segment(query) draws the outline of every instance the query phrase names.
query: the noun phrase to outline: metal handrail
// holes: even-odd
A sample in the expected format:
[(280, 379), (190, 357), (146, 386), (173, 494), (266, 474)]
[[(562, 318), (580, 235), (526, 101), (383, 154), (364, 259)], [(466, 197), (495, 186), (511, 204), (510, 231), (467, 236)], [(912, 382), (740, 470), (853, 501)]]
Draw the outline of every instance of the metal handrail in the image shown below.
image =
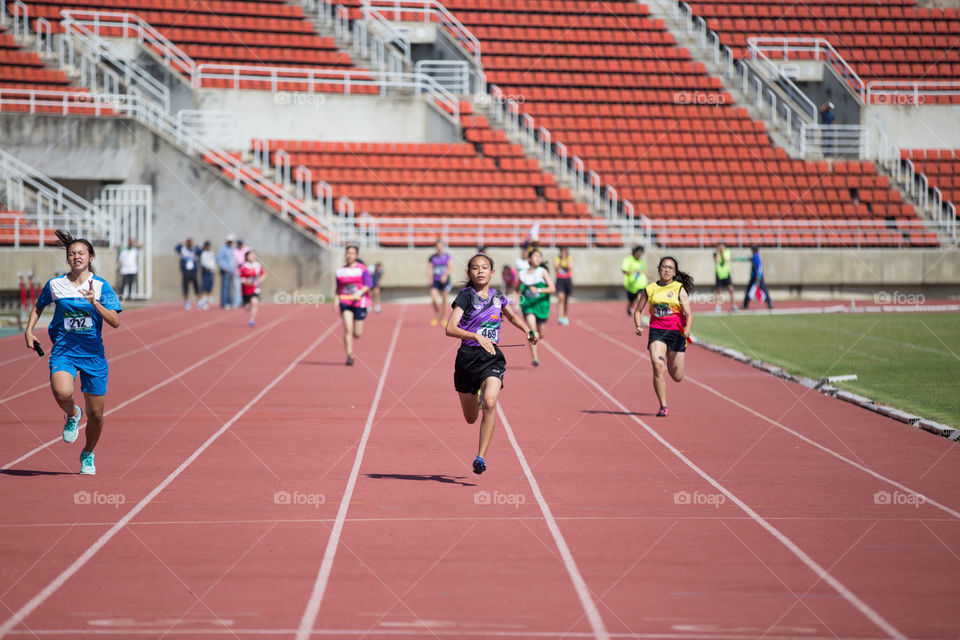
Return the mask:
[(110, 246), (115, 246), (112, 221), (100, 208), (49, 178), (33, 167), (0, 149), (0, 174), (6, 181), (6, 203), (9, 207), (26, 212), (33, 209), (36, 213), (34, 226), (40, 231), (39, 240), (40, 246), (44, 246), (44, 232), (49, 229), (63, 228), (94, 241), (99, 240), (107, 241)]
[(465, 25), (436, 0), (362, 0), (363, 4), (376, 9), (381, 12), (393, 12), (394, 20), (402, 20), (405, 15), (413, 14), (421, 16), (421, 21), (429, 22), (435, 19), (446, 28), (461, 46), (479, 63), (481, 59), (481, 46), (479, 41)]
[(927, 96), (939, 96), (960, 95), (960, 80), (870, 80), (866, 86), (867, 102), (873, 104), (912, 105), (918, 107), (926, 102)]
[[(242, 184), (256, 195), (266, 200), (283, 215), (291, 218), (314, 233), (318, 240), (326, 244), (337, 244), (340, 240), (330, 220), (319, 211), (309, 208), (307, 204), (293, 197), (253, 168), (176, 119), (160, 106), (135, 94), (112, 95), (98, 94), (78, 94), (74, 92), (0, 90), (0, 112), (6, 105), (27, 106), (30, 113), (47, 113), (44, 107), (57, 107), (65, 115), (73, 110), (85, 113), (92, 109), (96, 115), (115, 115), (134, 119), (155, 132), (166, 137), (190, 154), (198, 154), (206, 161), (218, 167), (237, 184)], [(20, 95), (28, 98), (5, 98), (4, 95)]]
[(378, 241), (406, 245), (412, 247), (419, 241), (429, 237), (431, 245), (436, 236), (449, 239), (452, 235), (471, 238), (470, 244), (480, 245), (512, 242), (513, 246), (519, 246), (530, 236), (531, 226), (535, 225), (538, 239), (548, 245), (579, 244), (584, 241), (587, 247), (600, 245), (615, 246), (649, 242), (650, 226), (639, 220), (587, 220), (537, 219), (535, 223), (529, 218), (446, 217), (441, 219), (402, 217), (363, 216), (354, 220), (359, 228), (368, 228)]
[[(73, 24), (85, 28), (84, 34), (89, 36), (104, 37), (100, 30), (120, 29), (123, 37), (135, 37), (139, 43), (149, 45), (152, 50), (163, 58), (165, 64), (185, 74), (192, 79), (196, 71), (197, 63), (181, 49), (148, 23), (134, 13), (122, 12), (79, 10), (68, 10), (61, 13)], [(115, 33), (105, 37), (117, 37)]]
[(104, 78), (103, 88), (105, 93), (120, 93), (121, 76), (110, 69), (103, 70), (97, 63), (104, 61), (112, 68), (119, 69), (122, 75), (122, 83), (161, 104), (166, 110), (170, 109), (170, 92), (168, 88), (137, 64), (115, 54), (112, 46), (99, 35), (90, 25), (96, 25), (95, 12), (90, 12), (69, 10), (61, 12), (63, 19), (61, 23), (65, 36), (58, 41), (58, 56), (60, 67), (77, 67), (78, 57), (80, 62), (81, 82), (94, 92), (101, 92), (97, 80), (98, 75), (102, 74)]
[[(928, 230), (923, 220), (897, 223), (896, 227), (884, 220), (796, 220), (788, 221), (781, 219), (711, 219), (705, 220), (659, 219), (653, 222), (653, 234), (661, 246), (674, 245), (708, 247), (721, 240), (730, 247), (745, 248), (755, 243), (767, 246), (822, 246), (839, 244), (857, 249), (867, 246), (891, 245), (901, 247), (916, 244), (905, 237), (915, 233), (924, 233)], [(885, 236), (885, 240), (871, 239), (870, 235)]]
[(799, 52), (812, 52), (816, 60), (824, 59), (838, 67), (841, 74), (853, 87), (858, 94), (861, 101), (865, 101), (865, 84), (862, 79), (828, 41), (824, 38), (806, 37), (780, 37), (767, 36), (746, 38), (750, 52), (775, 51), (781, 52), (783, 60), (789, 60), (791, 52), (795, 54)]

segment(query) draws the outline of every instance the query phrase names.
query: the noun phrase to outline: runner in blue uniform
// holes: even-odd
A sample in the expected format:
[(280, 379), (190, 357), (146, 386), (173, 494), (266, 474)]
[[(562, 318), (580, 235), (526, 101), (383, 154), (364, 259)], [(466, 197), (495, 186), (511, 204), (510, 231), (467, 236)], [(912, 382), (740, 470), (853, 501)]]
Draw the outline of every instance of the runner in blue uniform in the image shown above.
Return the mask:
[(93, 273), (91, 262), (95, 255), (94, 247), (86, 240), (72, 237), (69, 233), (57, 230), (56, 235), (65, 249), (70, 272), (47, 281), (30, 315), (25, 333), (26, 347), (33, 350), (39, 341), (32, 333), (45, 307), (53, 302), (55, 309), (48, 331), (52, 346), (49, 359), (51, 389), (58, 404), (67, 416), (62, 435), (64, 442), (71, 443), (77, 439), (80, 421), (85, 412), (74, 401), (75, 377), (79, 371), (87, 419), (85, 445), (80, 456), (81, 474), (95, 475), (94, 450), (102, 433), (104, 408), (108, 376), (108, 367), (102, 340), (103, 320), (116, 329), (120, 325), (119, 314), (122, 310), (115, 292), (107, 281)]

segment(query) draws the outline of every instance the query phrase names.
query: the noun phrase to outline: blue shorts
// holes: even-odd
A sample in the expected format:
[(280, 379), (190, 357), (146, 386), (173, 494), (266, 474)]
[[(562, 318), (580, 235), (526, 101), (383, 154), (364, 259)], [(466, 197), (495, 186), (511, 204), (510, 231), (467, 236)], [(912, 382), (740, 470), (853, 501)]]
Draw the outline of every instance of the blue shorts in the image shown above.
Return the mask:
[(80, 356), (58, 355), (50, 354), (49, 365), (51, 374), (57, 371), (68, 372), (74, 379), (80, 372), (81, 386), (81, 391), (92, 395), (101, 396), (106, 396), (109, 370), (106, 358), (95, 356)]

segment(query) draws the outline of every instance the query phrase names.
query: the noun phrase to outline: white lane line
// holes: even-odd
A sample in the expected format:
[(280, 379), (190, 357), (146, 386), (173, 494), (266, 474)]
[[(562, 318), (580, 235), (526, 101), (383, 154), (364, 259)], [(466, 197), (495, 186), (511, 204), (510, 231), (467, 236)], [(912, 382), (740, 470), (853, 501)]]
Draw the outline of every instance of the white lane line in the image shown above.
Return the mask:
[(309, 640), (319, 612), (332, 569), (335, 556), (351, 499), (359, 473), (361, 463), (372, 428), (373, 422), (383, 391), (400, 331), (401, 325), (407, 306), (403, 305), (397, 320), (380, 377), (359, 444), (352, 469), (330, 534), (314, 586), (295, 636), (296, 640)]
[[(149, 345), (145, 345), (133, 350), (127, 351), (115, 356), (111, 356), (108, 358), (111, 363), (132, 356), (170, 341), (175, 340), (189, 334), (200, 330), (218, 322), (218, 319), (213, 319), (205, 323), (193, 326), (178, 333), (168, 336)], [(49, 382), (25, 390), (4, 398), (0, 399), (1, 404), (39, 390), (49, 388)], [(37, 354), (32, 354), (34, 358)]]
[[(222, 354), (233, 349), (254, 337), (259, 336), (261, 332), (251, 333), (237, 341), (229, 344), (216, 352), (196, 362), (188, 367), (121, 403), (104, 412), (104, 418), (128, 405), (165, 386)], [(61, 441), (61, 437), (50, 440), (18, 458), (0, 467), (0, 471), (8, 469), (48, 447)], [(281, 318), (264, 327), (262, 331), (267, 331), (280, 322)], [(86, 424), (78, 428), (81, 431), (85, 429)], [(45, 388), (50, 385), (46, 384), (40, 387)]]
[(611, 395), (605, 388), (600, 385), (549, 344), (545, 343), (546, 348), (582, 379), (596, 389), (635, 422), (699, 476), (723, 494), (790, 551), (817, 575), (819, 579), (827, 583), (849, 603), (891, 638), (898, 640), (906, 640), (907, 636), (898, 630), (864, 602), (806, 553), (795, 543), (709, 474), (704, 471), (645, 422), (630, 412), (628, 408)]
[[(960, 519), (960, 512), (949, 507), (916, 490), (910, 488), (863, 465), (779, 422), (762, 414), (747, 406), (729, 397), (716, 389), (685, 374), (684, 379), (712, 393), (722, 399), (782, 430), (826, 453), (881, 481), (919, 498), (925, 502), (941, 510), (955, 518)], [(646, 353), (629, 347), (612, 337), (581, 322), (580, 324), (596, 335), (626, 350), (639, 356), (646, 356)]]
[(183, 462), (96, 541), (75, 561), (29, 601), (14, 613), (0, 628), (0, 639), (6, 636), (12, 629), (23, 621), (71, 578), (104, 546), (160, 493), (168, 486), (208, 448), (252, 407), (281, 381), (315, 348), (333, 331), (337, 325), (333, 324), (310, 345), (271, 382), (267, 385), (226, 423), (212, 435)]
[(580, 573), (572, 554), (546, 501), (518, 443), (501, 405), (498, 404), (497, 411), (507, 436), (513, 448), (553, 538), (593, 632), (593, 637), (599, 640), (608, 640), (610, 637), (584, 579)]

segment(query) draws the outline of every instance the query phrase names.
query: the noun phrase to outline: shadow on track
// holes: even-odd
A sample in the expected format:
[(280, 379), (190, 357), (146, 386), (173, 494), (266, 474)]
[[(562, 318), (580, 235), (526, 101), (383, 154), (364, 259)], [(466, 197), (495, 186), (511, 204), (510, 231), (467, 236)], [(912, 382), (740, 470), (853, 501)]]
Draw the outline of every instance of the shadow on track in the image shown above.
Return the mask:
[(45, 471), (21, 469), (7, 469), (5, 470), (0, 470), (0, 475), (23, 476), (44, 476), (67, 475), (78, 475), (80, 472), (63, 472)]
[(376, 479), (392, 479), (422, 481), (429, 481), (461, 485), (462, 486), (473, 487), (478, 485), (472, 483), (460, 482), (467, 476), (449, 476), (440, 474), (428, 475), (402, 474), (393, 474), (372, 473), (363, 475), (369, 478)]
[(603, 414), (612, 415), (635, 416), (655, 416), (655, 413), (647, 412), (626, 412), (622, 411), (600, 410), (582, 410), (583, 413), (590, 414)]

